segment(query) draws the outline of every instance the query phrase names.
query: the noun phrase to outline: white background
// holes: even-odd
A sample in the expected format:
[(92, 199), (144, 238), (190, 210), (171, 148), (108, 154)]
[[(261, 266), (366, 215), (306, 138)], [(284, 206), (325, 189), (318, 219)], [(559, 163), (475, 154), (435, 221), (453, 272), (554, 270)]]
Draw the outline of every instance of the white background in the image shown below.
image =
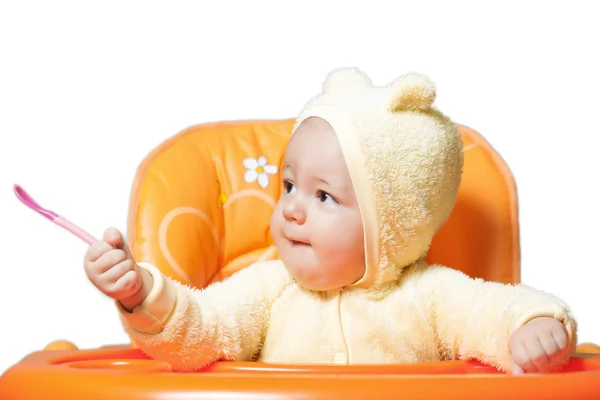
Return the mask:
[(192, 124), (222, 120), (293, 117), (310, 97), (318, 93), (326, 73), (340, 66), (359, 66), (381, 86), (410, 70), (428, 74), (438, 84), (437, 106), (457, 122), (476, 128), (502, 154), (515, 176), (519, 188), (523, 282), (565, 298), (580, 321), (580, 341), (600, 343), (600, 262), (595, 251), (600, 241), (599, 128), (600, 62), (598, 56), (600, 28), (591, 2), (511, 1), (489, 2), (399, 2), (361, 1), (355, 6), (313, 1), (252, 1), (237, 2), (130, 2), (3, 2), (0, 9), (0, 204), (3, 212), (0, 241), (0, 372), (54, 340), (67, 339), (84, 348), (128, 342), (110, 300), (94, 289), (83, 272), (82, 259), (87, 245), (22, 205), (13, 194), (12, 184), (20, 183), (36, 200), (98, 236), (111, 224), (125, 230), (130, 186), (139, 161), (158, 143)]

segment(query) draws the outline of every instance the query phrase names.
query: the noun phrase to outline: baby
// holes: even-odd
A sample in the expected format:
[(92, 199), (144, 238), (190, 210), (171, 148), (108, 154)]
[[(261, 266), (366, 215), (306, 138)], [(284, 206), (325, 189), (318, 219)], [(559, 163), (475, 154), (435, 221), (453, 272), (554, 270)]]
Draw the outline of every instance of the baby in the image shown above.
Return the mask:
[(456, 270), (423, 261), (433, 237), (451, 213), (457, 195), (463, 164), (462, 141), (453, 123), (432, 107), (436, 88), (424, 75), (408, 74), (383, 87), (374, 87), (368, 77), (356, 69), (337, 69), (328, 75), (321, 94), (310, 100), (299, 116), (286, 150), (281, 171), (283, 191), (271, 217), (271, 230), (281, 260), (260, 262), (202, 290), (191, 289), (163, 275), (154, 265), (135, 261), (120, 232), (113, 228), (106, 230), (103, 240), (90, 245), (83, 262), (87, 276), (98, 289), (115, 300), (125, 329), (137, 346), (151, 357), (169, 362), (175, 371), (194, 371), (218, 360), (254, 360), (279, 363), (408, 363), (457, 359), (476, 359), (513, 374), (554, 371), (564, 365), (575, 351), (577, 325), (567, 305), (555, 297), (521, 285), (513, 286), (473, 279)]

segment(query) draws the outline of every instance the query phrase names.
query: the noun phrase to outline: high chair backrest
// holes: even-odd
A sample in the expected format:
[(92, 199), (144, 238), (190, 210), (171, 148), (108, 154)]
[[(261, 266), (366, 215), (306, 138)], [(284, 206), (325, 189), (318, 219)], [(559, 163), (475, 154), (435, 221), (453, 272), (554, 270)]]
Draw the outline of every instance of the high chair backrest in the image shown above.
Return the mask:
[[(128, 241), (137, 260), (153, 263), (166, 275), (186, 284), (201, 288), (225, 278), (256, 261), (278, 258), (270, 235), (269, 219), (281, 191), (279, 169), (294, 121), (290, 120), (220, 122), (193, 126), (171, 137), (156, 147), (141, 163), (133, 182), (128, 221)], [(520, 279), (520, 258), (516, 187), (509, 169), (494, 149), (474, 130), (459, 125), (465, 153), (465, 166), (457, 203), (451, 216), (434, 239), (427, 260), (431, 263), (439, 263), (462, 271), (471, 276), (506, 283), (518, 283)]]

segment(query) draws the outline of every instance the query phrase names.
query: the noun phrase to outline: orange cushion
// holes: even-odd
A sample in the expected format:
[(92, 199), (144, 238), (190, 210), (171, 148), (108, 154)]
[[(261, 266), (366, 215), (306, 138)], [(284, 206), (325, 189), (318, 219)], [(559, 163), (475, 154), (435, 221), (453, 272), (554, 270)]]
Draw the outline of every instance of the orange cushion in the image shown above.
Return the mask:
[[(277, 254), (269, 230), (270, 214), (280, 194), (281, 187), (279, 174), (266, 174), (268, 184), (263, 188), (257, 180), (245, 180), (246, 173), (263, 157), (267, 164), (279, 167), (294, 121), (289, 120), (223, 122), (199, 125), (186, 129), (157, 146), (141, 163), (133, 183), (128, 224), (128, 240), (137, 260), (151, 262), (167, 275), (184, 283), (200, 288), (224, 278), (258, 260), (276, 258)], [(498, 155), (477, 132), (458, 125), (465, 145), (465, 168), (457, 204), (449, 220), (434, 239), (428, 258), (429, 262), (438, 262), (463, 271), (471, 276), (508, 283), (518, 283), (520, 269), (516, 190), (510, 171)], [(257, 173), (266, 173), (259, 167)]]

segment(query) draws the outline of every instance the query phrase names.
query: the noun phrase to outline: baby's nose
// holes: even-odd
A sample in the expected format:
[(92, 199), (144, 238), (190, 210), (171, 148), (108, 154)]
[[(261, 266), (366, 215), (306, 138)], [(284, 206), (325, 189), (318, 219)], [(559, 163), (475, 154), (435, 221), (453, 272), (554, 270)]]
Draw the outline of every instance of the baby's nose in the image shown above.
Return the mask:
[(283, 209), (283, 215), (286, 220), (295, 222), (302, 225), (305, 221), (306, 216), (304, 207), (298, 202), (294, 201), (290, 201)]

